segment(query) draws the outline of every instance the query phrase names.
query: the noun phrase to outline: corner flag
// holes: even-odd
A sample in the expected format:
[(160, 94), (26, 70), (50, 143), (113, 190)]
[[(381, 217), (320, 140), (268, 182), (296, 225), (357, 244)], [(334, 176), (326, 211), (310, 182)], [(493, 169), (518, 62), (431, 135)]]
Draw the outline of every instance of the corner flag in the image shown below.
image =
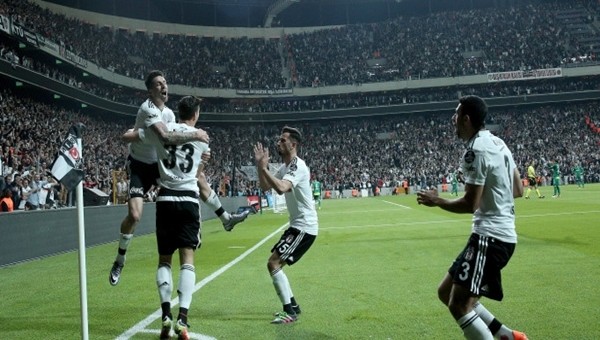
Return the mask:
[(84, 125), (80, 123), (70, 127), (66, 138), (59, 149), (58, 154), (52, 165), (51, 171), (52, 175), (70, 191), (76, 188), (77, 185), (83, 180), (84, 176), (82, 155), (82, 151), (76, 140), (81, 139), (81, 133), (84, 127)]
[(57, 156), (52, 165), (51, 174), (59, 181), (70, 191), (76, 188), (78, 231), (79, 255), (80, 289), (81, 315), (82, 325), (82, 340), (89, 340), (87, 297), (87, 280), (85, 251), (86, 247), (85, 242), (84, 210), (83, 197), (83, 186), (82, 182), (84, 175), (82, 153), (82, 140), (81, 133), (85, 127), (81, 122), (70, 127), (67, 137), (60, 147)]

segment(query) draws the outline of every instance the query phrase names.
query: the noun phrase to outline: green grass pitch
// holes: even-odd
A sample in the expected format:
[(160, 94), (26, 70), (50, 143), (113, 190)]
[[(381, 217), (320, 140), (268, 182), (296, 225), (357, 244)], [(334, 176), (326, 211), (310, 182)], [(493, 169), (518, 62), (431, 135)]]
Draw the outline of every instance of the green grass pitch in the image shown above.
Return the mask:
[[(230, 233), (224, 231), (217, 220), (203, 224), (203, 245), (196, 255), (197, 288), (189, 315), (190, 330), (196, 339), (461, 339), (462, 333), (444, 306), (437, 299), (437, 286), (451, 262), (464, 245), (470, 232), (470, 214), (459, 215), (417, 205), (415, 194), (373, 198), (326, 200), (319, 212), (320, 233), (313, 247), (298, 264), (285, 269), (303, 311), (297, 324), (270, 325), (272, 314), (281, 308), (266, 268), (266, 260), (288, 216), (269, 213), (252, 215)], [(517, 229), (519, 240), (515, 254), (502, 275), (506, 298), (501, 302), (482, 299), (487, 308), (509, 327), (525, 331), (531, 339), (600, 339), (600, 286), (600, 184), (579, 189), (575, 186), (562, 186), (562, 197), (553, 200), (551, 187), (541, 188), (546, 199), (517, 200)], [(80, 293), (77, 251), (0, 268), (2, 287), (0, 295), (0, 339), (81, 339)], [(154, 235), (134, 237), (119, 286), (113, 287), (108, 284), (107, 276), (116, 251), (116, 242), (87, 249), (87, 283), (90, 339), (158, 339), (159, 322), (154, 315), (160, 307), (155, 282), (156, 260)], [(175, 284), (178, 277), (177, 262), (173, 273)]]

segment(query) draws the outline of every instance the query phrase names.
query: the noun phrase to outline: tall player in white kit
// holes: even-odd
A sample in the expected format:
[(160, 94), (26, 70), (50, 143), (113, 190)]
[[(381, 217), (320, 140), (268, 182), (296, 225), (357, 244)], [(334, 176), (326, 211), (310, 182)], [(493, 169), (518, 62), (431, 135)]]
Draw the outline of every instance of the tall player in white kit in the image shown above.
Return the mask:
[[(156, 182), (159, 176), (157, 162), (156, 147), (151, 143), (144, 143), (140, 141), (134, 141), (130, 143), (129, 167), (130, 185), (128, 205), (128, 214), (121, 224), (118, 251), (109, 274), (109, 283), (114, 286), (119, 283), (122, 270), (125, 263), (127, 250), (131, 242), (136, 225), (141, 219), (143, 208), (143, 196)], [(168, 131), (166, 124), (175, 123), (175, 116), (172, 110), (165, 105), (168, 100), (168, 87), (162, 71), (151, 71), (147, 77), (145, 83), (149, 92), (149, 98), (141, 105), (136, 118), (135, 130), (143, 129), (147, 135), (154, 134), (162, 144), (180, 144), (184, 142), (197, 141), (208, 143), (208, 136), (204, 130), (200, 129), (192, 131)], [(231, 214), (224, 210), (216, 194), (210, 187), (203, 172), (199, 181), (201, 198), (207, 205), (213, 209), (222, 222), (225, 230), (231, 231), (236, 224), (244, 221), (248, 215), (248, 211), (238, 214)], [(210, 155), (210, 151), (206, 150), (206, 154)]]
[[(119, 282), (121, 272), (125, 263), (127, 249), (131, 241), (135, 229), (143, 214), (143, 196), (156, 182), (159, 176), (157, 162), (156, 147), (151, 144), (147, 144), (138, 141), (130, 143), (130, 153), (128, 159), (128, 169), (130, 180), (130, 186), (128, 204), (128, 213), (121, 224), (118, 251), (109, 275), (109, 283), (114, 286)], [(154, 133), (162, 143), (177, 144), (196, 140), (208, 143), (208, 134), (202, 130), (184, 132), (167, 130), (166, 124), (175, 122), (175, 116), (172, 110), (165, 105), (168, 100), (168, 85), (161, 71), (156, 70), (150, 72), (146, 78), (145, 83), (149, 96), (147, 100), (143, 102), (138, 111), (135, 124), (135, 129), (144, 128)]]
[(447, 199), (439, 197), (436, 190), (420, 191), (417, 195), (417, 203), (432, 207), (437, 206), (449, 212), (473, 214), (471, 235), (464, 249), (456, 258), (438, 287), (438, 297), (446, 305), (467, 339), (490, 340), (495, 338), (503, 340), (526, 340), (527, 336), (521, 332), (508, 328), (495, 318), (479, 301), (482, 296), (499, 301), (503, 299), (501, 271), (508, 263), (514, 251), (517, 241), (517, 235), (515, 229), (515, 210), (514, 199), (523, 196), (523, 188), (519, 173), (511, 152), (505, 143), (485, 128), (485, 119), (487, 115), (487, 105), (484, 100), (476, 96), (466, 96), (461, 98), (452, 119), (458, 137), (466, 142), (466, 149), (463, 155), (461, 167), (464, 173), (465, 193), (463, 197), (454, 199)]
[(318, 235), (318, 220), (310, 184), (310, 172), (305, 162), (296, 154), (302, 140), (301, 133), (296, 128), (284, 127), (277, 143), (277, 149), (284, 163), (274, 175), (268, 171), (269, 155), (268, 149), (263, 147), (261, 143), (257, 143), (254, 147), (255, 158), (261, 189), (265, 191), (273, 188), (279, 195), (284, 194), (289, 215), (289, 227), (282, 235), (277, 243), (273, 246), (267, 265), (274, 287), (283, 306), (283, 311), (276, 313), (271, 323), (280, 324), (295, 322), (301, 312), (300, 308), (292, 292), (289, 281), (282, 268), (287, 264), (291, 266), (299, 261), (312, 245)]
[[(144, 129), (129, 130), (123, 138), (131, 141), (138, 140), (155, 145), (159, 161), (158, 166), (160, 176), (158, 183), (160, 187), (156, 202), (156, 235), (159, 257), (156, 281), (161, 303), (162, 317), (161, 339), (168, 339), (173, 321), (170, 302), (173, 291), (172, 266), (172, 254), (179, 249), (180, 270), (177, 290), (180, 303), (179, 313), (174, 327), (179, 339), (189, 339), (187, 332), (188, 313), (191, 303), (195, 280), (194, 252), (201, 246), (199, 196), (199, 182), (203, 169), (202, 154), (208, 150), (208, 144), (198, 141), (186, 142), (178, 145), (172, 144), (163, 144), (155, 134), (146, 134)], [(180, 123), (168, 123), (166, 127), (170, 131), (185, 133), (196, 131), (195, 125), (199, 117), (200, 99), (187, 95), (181, 99), (178, 105)]]

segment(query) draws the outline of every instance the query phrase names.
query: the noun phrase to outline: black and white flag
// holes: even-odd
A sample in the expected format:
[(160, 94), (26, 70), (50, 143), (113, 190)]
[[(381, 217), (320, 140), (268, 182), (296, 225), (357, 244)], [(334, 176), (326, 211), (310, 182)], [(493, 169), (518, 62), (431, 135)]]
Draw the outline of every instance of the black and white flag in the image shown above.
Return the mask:
[(59, 149), (58, 154), (52, 165), (51, 174), (70, 191), (74, 189), (84, 178), (82, 152), (76, 140), (81, 137), (81, 133), (83, 129), (83, 124), (72, 125), (66, 138)]

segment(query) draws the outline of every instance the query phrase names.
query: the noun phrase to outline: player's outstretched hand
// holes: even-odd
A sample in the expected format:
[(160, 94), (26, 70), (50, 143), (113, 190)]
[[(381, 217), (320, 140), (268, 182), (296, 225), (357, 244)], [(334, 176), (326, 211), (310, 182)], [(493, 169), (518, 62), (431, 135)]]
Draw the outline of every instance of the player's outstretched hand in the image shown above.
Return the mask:
[(435, 189), (431, 190), (422, 190), (417, 193), (417, 200), (418, 204), (423, 204), (423, 205), (431, 207), (436, 206), (436, 201), (438, 197), (438, 191)]
[(255, 159), (257, 167), (262, 168), (266, 168), (268, 165), (269, 157), (269, 153), (268, 149), (263, 147), (263, 145), (259, 142), (254, 145), (254, 149)]

